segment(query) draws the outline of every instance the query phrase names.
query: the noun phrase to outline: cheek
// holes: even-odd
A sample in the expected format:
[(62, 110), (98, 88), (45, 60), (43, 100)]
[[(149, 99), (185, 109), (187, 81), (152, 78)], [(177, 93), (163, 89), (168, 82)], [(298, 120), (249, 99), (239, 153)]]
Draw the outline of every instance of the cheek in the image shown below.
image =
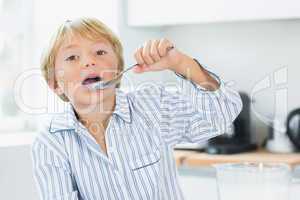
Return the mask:
[(100, 76), (104, 78), (105, 79), (110, 79), (114, 77), (118, 72), (119, 68), (118, 70), (118, 65), (117, 61), (113, 60), (108, 63), (106, 63), (106, 67), (105, 68), (102, 64), (103, 67), (100, 67), (103, 69), (100, 69)]
[(56, 78), (58, 85), (66, 91), (66, 90), (70, 90), (70, 88), (76, 87), (76, 81), (78, 78), (76, 77), (76, 73), (75, 73), (72, 71), (61, 68), (59, 69), (57, 69), (55, 73), (56, 74)]
[(64, 71), (62, 69), (55, 67), (55, 79), (59, 87), (63, 88), (64, 82)]
[(117, 71), (117, 69), (113, 68), (114, 69), (109, 69), (101, 71), (101, 72), (100, 76), (104, 78), (105, 79), (112, 79), (115, 75), (116, 77)]

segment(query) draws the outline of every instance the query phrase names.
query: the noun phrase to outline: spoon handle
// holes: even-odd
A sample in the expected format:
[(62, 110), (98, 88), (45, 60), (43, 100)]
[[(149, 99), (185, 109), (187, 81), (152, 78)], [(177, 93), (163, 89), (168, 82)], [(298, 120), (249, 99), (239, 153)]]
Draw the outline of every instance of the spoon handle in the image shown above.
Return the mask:
[(135, 64), (133, 65), (128, 68), (124, 70), (119, 74), (115, 77), (113, 78), (116, 79), (126, 72), (130, 70), (139, 64)]

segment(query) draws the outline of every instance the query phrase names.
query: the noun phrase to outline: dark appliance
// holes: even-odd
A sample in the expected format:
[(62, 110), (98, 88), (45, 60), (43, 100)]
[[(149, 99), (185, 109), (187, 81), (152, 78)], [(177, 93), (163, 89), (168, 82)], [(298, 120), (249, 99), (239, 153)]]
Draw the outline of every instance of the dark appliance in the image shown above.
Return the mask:
[(232, 125), (231, 130), (222, 135), (216, 137), (211, 139), (206, 146), (205, 151), (210, 154), (233, 154), (238, 153), (245, 152), (257, 149), (257, 145), (254, 143), (252, 141), (250, 129), (250, 111), (251, 101), (248, 95), (243, 92), (239, 92), (243, 103), (243, 107), (241, 112), (235, 120)]
[(300, 108), (299, 108), (290, 112), (287, 118), (286, 125), (287, 130), (287, 134), (290, 139), (297, 149), (299, 152), (300, 148)]

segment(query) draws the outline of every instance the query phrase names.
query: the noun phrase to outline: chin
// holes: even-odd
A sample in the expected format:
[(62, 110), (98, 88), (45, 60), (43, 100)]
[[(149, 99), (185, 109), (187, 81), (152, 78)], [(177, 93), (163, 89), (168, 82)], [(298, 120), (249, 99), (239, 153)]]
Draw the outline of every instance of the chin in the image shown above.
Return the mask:
[(73, 101), (77, 103), (76, 104), (91, 106), (101, 104), (101, 103), (110, 99), (115, 95), (115, 88), (111, 88), (109, 89), (92, 91), (88, 90), (85, 90), (78, 92), (76, 96), (75, 95)]

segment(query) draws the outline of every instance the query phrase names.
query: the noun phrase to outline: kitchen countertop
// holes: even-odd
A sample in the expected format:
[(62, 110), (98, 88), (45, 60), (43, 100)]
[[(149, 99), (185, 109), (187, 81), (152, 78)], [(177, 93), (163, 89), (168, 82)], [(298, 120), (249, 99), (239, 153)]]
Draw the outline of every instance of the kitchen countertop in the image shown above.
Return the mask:
[(188, 150), (175, 150), (174, 155), (178, 166), (199, 167), (211, 166), (211, 165), (220, 163), (237, 162), (281, 162), (286, 163), (293, 167), (300, 164), (300, 153), (271, 153), (263, 149), (259, 149), (259, 150), (251, 152), (237, 154), (227, 155), (213, 155), (201, 152), (194, 151)]

